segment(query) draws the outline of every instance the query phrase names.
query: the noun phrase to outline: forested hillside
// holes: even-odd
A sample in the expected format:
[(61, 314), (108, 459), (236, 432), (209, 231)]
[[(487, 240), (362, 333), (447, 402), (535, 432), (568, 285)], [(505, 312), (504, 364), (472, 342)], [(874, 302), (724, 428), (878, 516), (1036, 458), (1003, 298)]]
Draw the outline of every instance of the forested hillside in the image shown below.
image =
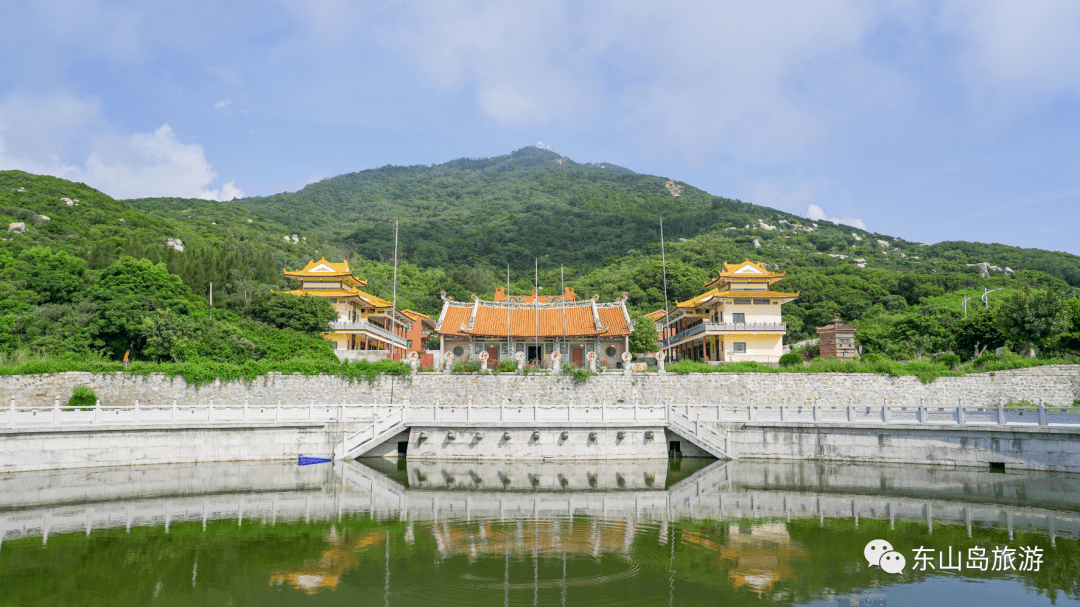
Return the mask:
[[(530, 147), (491, 159), (461, 159), (434, 166), (384, 167), (325, 179), (296, 192), (224, 202), (182, 199), (115, 201), (80, 184), (15, 172), (0, 173), (0, 205), (10, 221), (25, 221), (27, 234), (10, 235), (4, 246), (17, 257), (32, 245), (46, 245), (86, 261), (89, 280), (123, 254), (161, 262), (199, 297), (206, 297), (210, 280), (215, 284), (215, 306), (244, 315), (253, 295), (288, 285), (280, 271), (324, 254), (330, 259), (348, 258), (374, 294), (389, 298), (392, 289), (393, 219), (400, 220), (399, 304), (434, 315), (440, 310), (439, 290), (458, 298), (489, 295), (510, 276), (513, 292), (532, 289), (534, 260), (538, 260), (544, 292), (559, 291), (560, 267), (565, 265), (565, 282), (586, 297), (595, 292), (607, 300), (627, 291), (635, 315), (661, 308), (664, 300), (660, 253), (660, 217), (667, 243), (668, 296), (671, 302), (695, 296), (723, 261), (758, 260), (789, 274), (777, 287), (802, 293), (797, 301), (784, 307), (791, 342), (815, 336), (814, 329), (835, 315), (860, 327), (859, 339), (868, 350), (900, 359), (953, 350), (967, 353), (969, 342), (1022, 345), (997, 316), (972, 329), (981, 302), (969, 301), (970, 320), (963, 320), (962, 297), (982, 295), (984, 288), (1003, 289), (990, 295), (993, 310), (1006, 299), (1053, 293), (1055, 340), (1027, 343), (1055, 353), (1079, 349), (1076, 296), (1080, 280), (1080, 256), (993, 244), (950, 242), (926, 245), (823, 221), (815, 222), (765, 207), (709, 194), (686, 184), (608, 164), (580, 164), (550, 151)], [(168, 238), (183, 239), (183, 253), (165, 246)], [(66, 206), (61, 197), (80, 199), (79, 207)], [(978, 333), (979, 339), (956, 337), (965, 331)]]

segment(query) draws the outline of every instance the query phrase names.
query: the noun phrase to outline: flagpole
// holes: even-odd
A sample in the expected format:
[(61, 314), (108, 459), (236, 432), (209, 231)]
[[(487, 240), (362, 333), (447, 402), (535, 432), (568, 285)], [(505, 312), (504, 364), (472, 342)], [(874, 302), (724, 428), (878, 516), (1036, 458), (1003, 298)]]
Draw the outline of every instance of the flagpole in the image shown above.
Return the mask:
[(395, 344), (393, 338), (396, 333), (396, 298), (398, 255), (398, 218), (395, 217), (394, 232), (394, 258), (393, 281), (393, 298), (391, 316), (391, 353), (390, 360), (393, 361), (395, 353)]
[(507, 268), (507, 275), (506, 294), (505, 301), (506, 305), (507, 329), (507, 345), (508, 359), (513, 359), (514, 354), (511, 342), (510, 317), (510, 301), (509, 297), (510, 287), (510, 267), (508, 263)]
[[(534, 258), (534, 343), (534, 348), (538, 348), (539, 315), (538, 298), (538, 258)], [(538, 352), (538, 358), (541, 369), (544, 361), (542, 351)]]
[(566, 325), (565, 308), (566, 300), (565, 293), (564, 266), (560, 265), (560, 280), (563, 300), (562, 303), (562, 334), (563, 342), (566, 342)]
[[(668, 292), (666, 272), (666, 257), (663, 232), (662, 216), (660, 219), (660, 232), (662, 251), (662, 264), (664, 292), (665, 326), (664, 339), (667, 340), (670, 334), (670, 321), (668, 307)], [(666, 357), (670, 360), (671, 356), (671, 345), (669, 342), (665, 349), (668, 350)]]

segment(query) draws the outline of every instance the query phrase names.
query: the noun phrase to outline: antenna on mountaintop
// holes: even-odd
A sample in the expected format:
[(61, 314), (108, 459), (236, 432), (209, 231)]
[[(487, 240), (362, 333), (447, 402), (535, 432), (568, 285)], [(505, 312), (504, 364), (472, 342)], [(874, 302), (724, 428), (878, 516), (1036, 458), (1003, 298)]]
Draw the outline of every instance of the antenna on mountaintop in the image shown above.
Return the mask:
[(961, 304), (964, 311), (964, 318), (966, 319), (968, 316), (968, 309), (967, 302), (972, 299), (974, 299), (974, 297), (969, 297), (965, 296)]

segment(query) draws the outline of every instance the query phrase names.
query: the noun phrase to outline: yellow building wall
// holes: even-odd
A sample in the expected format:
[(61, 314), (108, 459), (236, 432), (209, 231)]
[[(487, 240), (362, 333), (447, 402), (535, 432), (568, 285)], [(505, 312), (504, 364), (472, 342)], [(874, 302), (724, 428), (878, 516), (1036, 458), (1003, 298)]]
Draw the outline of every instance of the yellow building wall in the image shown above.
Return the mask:
[(727, 304), (722, 307), (724, 318), (724, 322), (733, 322), (733, 313), (741, 313), (745, 314), (745, 323), (777, 323), (782, 322), (781, 308), (781, 304), (759, 305), (745, 305)]
[(783, 354), (782, 335), (748, 336), (736, 336), (728, 335), (724, 337), (723, 348), (725, 355), (734, 354), (733, 350), (735, 342), (746, 342), (746, 355), (771, 356), (780, 356)]

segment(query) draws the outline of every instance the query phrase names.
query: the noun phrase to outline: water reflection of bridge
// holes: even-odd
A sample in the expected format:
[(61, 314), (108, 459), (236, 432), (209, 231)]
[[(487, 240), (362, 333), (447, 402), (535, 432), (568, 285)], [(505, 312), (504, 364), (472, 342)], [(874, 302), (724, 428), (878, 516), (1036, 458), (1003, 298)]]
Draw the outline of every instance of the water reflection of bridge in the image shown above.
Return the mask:
[[(760, 520), (831, 519), (917, 521), (928, 526), (951, 524), (999, 529), (1040, 533), (1049, 537), (1080, 538), (1079, 476), (1045, 474), (1003, 475), (980, 471), (812, 463), (717, 462), (665, 488), (666, 462), (579, 462), (571, 465), (456, 462), (408, 465), (409, 487), (357, 462), (304, 469), (277, 464), (129, 468), (13, 474), (0, 478), (0, 541), (23, 537), (93, 531), (97, 529), (176, 525), (181, 523), (235, 520), (237, 525), (266, 524), (289, 521), (334, 521), (357, 515), (408, 522), (555, 520), (583, 517), (624, 522), (628, 535), (637, 521), (660, 524), (663, 539), (668, 522), (682, 520)], [(424, 468), (426, 481), (416, 480)], [(508, 489), (501, 478), (512, 479)]]

